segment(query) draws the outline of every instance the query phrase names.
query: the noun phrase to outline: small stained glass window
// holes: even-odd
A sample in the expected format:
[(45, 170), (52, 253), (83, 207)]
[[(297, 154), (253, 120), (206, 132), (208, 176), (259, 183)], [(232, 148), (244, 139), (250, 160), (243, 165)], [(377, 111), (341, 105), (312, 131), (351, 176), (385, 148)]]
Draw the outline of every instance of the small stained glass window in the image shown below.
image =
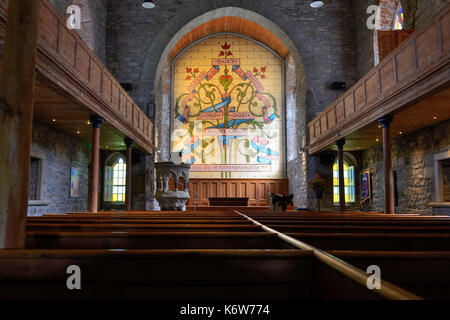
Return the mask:
[[(347, 203), (355, 203), (355, 180), (354, 167), (349, 165), (344, 160), (344, 179), (345, 201)], [(333, 195), (334, 203), (337, 204), (339, 203), (339, 169), (338, 160), (335, 161), (333, 168)]]
[(399, 4), (395, 17), (394, 24), (394, 30), (402, 30), (404, 25), (404, 14), (403, 9), (400, 3)]
[(114, 163), (113, 168), (113, 173), (112, 196), (112, 202), (124, 202), (125, 200), (126, 177), (126, 165), (123, 160), (124, 159), (120, 158)]

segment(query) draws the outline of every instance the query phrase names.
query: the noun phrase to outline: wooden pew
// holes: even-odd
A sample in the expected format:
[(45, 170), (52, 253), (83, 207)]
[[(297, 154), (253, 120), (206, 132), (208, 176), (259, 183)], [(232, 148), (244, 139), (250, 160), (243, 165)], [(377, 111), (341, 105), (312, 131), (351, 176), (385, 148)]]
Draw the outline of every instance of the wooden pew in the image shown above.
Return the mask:
[(26, 248), (31, 249), (140, 249), (276, 249), (293, 248), (281, 241), (280, 241), (276, 235), (265, 232), (63, 232), (31, 231), (27, 233)]
[(329, 251), (330, 254), (344, 260), (357, 267), (366, 270), (368, 266), (373, 265), (379, 266), (381, 270), (381, 277), (387, 281), (406, 289), (426, 299), (450, 299), (450, 252), (397, 252), (343, 251)]
[(251, 224), (247, 220), (243, 219), (229, 219), (225, 220), (207, 219), (192, 219), (182, 218), (174, 220), (175, 219), (163, 219), (159, 218), (147, 219), (140, 218), (136, 219), (131, 219), (123, 218), (125, 219), (109, 218), (58, 218), (36, 217), (30, 217), (27, 219), (27, 223), (90, 223), (94, 224), (109, 223), (136, 224), (172, 224), (176, 223), (185, 224), (241, 224)]
[[(313, 259), (311, 252), (295, 250), (282, 251), (278, 250), (200, 250), (196, 251), (174, 250), (127, 250), (123, 251), (91, 250), (17, 250), (0, 251), (0, 299), (143, 299), (166, 300), (255, 299), (306, 299), (310, 297), (312, 283), (311, 279)], [(66, 287), (67, 274), (65, 269), (70, 265), (78, 265), (82, 272), (82, 290), (69, 291)]]
[(381, 227), (388, 226), (449, 226), (450, 223), (446, 221), (433, 220), (421, 221), (410, 221), (412, 220), (395, 221), (379, 220), (375, 221), (367, 219), (368, 220), (279, 220), (259, 219), (255, 219), (265, 224), (290, 225), (318, 225), (331, 224), (337, 226), (377, 226)]
[(412, 233), (399, 234), (393, 233), (359, 233), (355, 234), (349, 233), (286, 233), (287, 235), (321, 249), (326, 251), (335, 250), (381, 251), (450, 251), (450, 234), (446, 233), (418, 233), (420, 234)]
[[(0, 299), (142, 299), (165, 300), (246, 300), (261, 301), (265, 300), (334, 299), (363, 299), (367, 300), (392, 298), (403, 299), (415, 299), (418, 297), (387, 283), (382, 290), (368, 290), (365, 284), (358, 283), (335, 268), (316, 258), (312, 251), (300, 250), (199, 250), (195, 251), (179, 250), (129, 250), (121, 251), (99, 250), (0, 250)], [(70, 265), (78, 265), (82, 272), (82, 290), (69, 291), (66, 287), (66, 268)]]
[(389, 226), (371, 225), (331, 225), (332, 222), (327, 222), (327, 224), (309, 225), (301, 225), (264, 223), (265, 225), (284, 233), (350, 233), (354, 234), (359, 233), (396, 233), (400, 234), (409, 233), (450, 233), (450, 226), (417, 226), (421, 224), (415, 224), (407, 226), (401, 225), (387, 225)]
[[(179, 219), (200, 220), (210, 220), (208, 219), (217, 220), (245, 220), (235, 215), (226, 215), (228, 216), (220, 215), (198, 215), (194, 216), (186, 215), (176, 215), (171, 216), (167, 215), (155, 215), (151, 216), (140, 214), (101, 214), (79, 215), (74, 215), (45, 215), (41, 218), (50, 219), (54, 218), (63, 219), (92, 219), (90, 218), (99, 219), (107, 218), (114, 219), (152, 219), (175, 220)], [(34, 218), (39, 218), (38, 216)]]
[(254, 225), (244, 224), (243, 225), (237, 224), (173, 224), (133, 224), (111, 223), (106, 224), (74, 223), (27, 223), (27, 231), (40, 231), (63, 232), (98, 232), (113, 231), (136, 232), (200, 232), (245, 232), (260, 231), (260, 228)]

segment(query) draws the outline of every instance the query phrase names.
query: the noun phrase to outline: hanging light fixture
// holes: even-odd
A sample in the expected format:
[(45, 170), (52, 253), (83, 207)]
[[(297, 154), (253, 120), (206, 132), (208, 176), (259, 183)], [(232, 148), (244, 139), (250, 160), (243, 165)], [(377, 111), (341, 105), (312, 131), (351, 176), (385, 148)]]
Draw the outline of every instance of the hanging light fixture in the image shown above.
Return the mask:
[(155, 3), (152, 1), (147, 1), (147, 0), (143, 2), (142, 6), (147, 9), (152, 9), (156, 7)]
[(310, 6), (313, 8), (319, 8), (323, 6), (324, 4), (324, 2), (322, 1), (311, 1)]

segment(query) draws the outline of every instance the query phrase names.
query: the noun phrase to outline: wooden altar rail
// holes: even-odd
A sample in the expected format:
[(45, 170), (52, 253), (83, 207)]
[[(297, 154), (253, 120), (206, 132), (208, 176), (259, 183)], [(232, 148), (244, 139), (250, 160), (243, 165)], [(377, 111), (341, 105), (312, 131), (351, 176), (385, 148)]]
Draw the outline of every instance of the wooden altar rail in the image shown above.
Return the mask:
[(374, 68), (314, 119), (309, 125), (310, 144), (308, 148), (309, 155), (317, 153), (337, 140), (369, 124), (383, 116), (415, 102), (419, 99), (449, 84), (448, 69), (450, 57), (450, 5), (447, 5), (437, 16), (403, 42)]
[[(66, 26), (66, 21), (48, 0), (41, 0), (40, 27), (38, 41), (37, 60), (38, 80), (63, 90), (80, 103), (88, 108), (94, 113), (104, 117), (106, 121), (131, 138), (140, 146), (148, 152), (153, 152), (152, 138), (153, 130), (153, 124), (139, 107), (126, 92), (110, 72), (74, 30), (69, 30)], [(8, 0), (0, 0), (0, 38), (4, 38), (6, 28)]]
[(288, 180), (284, 179), (190, 179), (189, 182), (190, 195), (191, 197), (186, 206), (193, 206), (195, 199), (197, 207), (209, 207), (209, 198), (237, 198), (249, 198), (248, 205), (250, 207), (269, 207), (269, 201), (267, 195), (270, 192), (284, 194), (288, 194)]

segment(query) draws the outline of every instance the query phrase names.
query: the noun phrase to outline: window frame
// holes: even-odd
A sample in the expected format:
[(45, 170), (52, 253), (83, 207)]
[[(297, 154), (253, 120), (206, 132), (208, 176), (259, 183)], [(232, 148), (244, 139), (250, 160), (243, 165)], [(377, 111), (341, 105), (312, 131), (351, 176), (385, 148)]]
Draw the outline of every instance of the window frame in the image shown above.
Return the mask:
[[(105, 162), (104, 167), (104, 174), (103, 197), (103, 202), (116, 205), (121, 205), (125, 204), (126, 198), (126, 178), (127, 172), (126, 168), (127, 164), (125, 156), (121, 152), (117, 152), (110, 155)], [(124, 185), (120, 184), (114, 185), (114, 167), (119, 164), (120, 159), (123, 161), (123, 177), (117, 177), (117, 179), (123, 179)], [(114, 188), (123, 188), (123, 193), (119, 193), (119, 195), (122, 195), (122, 201), (113, 201), (114, 197)]]
[(44, 200), (43, 196), (44, 194), (44, 184), (45, 170), (44, 172), (45, 164), (45, 158), (46, 160), (45, 154), (41, 153), (42, 152), (31, 151), (30, 154), (30, 166), (31, 164), (31, 159), (34, 158), (38, 160), (38, 170), (37, 174), (36, 193), (36, 198), (38, 199), (32, 200), (28, 200), (28, 206), (44, 206), (49, 204), (49, 201)]
[[(352, 172), (352, 176), (351, 178), (353, 183), (349, 183), (349, 185), (344, 185), (344, 186), (345, 197), (346, 199), (348, 194), (350, 200), (352, 195), (353, 195), (353, 201), (345, 201), (346, 204), (356, 204), (356, 181), (355, 177), (356, 167), (355, 165), (351, 165), (349, 162), (344, 159), (344, 179), (351, 179), (347, 173), (347, 178), (345, 176), (345, 172)], [(333, 185), (332, 192), (333, 190), (333, 203), (334, 207), (339, 205), (339, 201), (335, 202), (335, 197), (337, 194), (339, 198), (339, 190), (336, 193), (335, 190), (337, 188), (339, 189), (339, 182), (336, 186), (335, 182), (335, 179), (339, 179), (339, 170), (337, 170), (337, 177), (335, 177), (335, 172), (334, 168), (336, 165), (339, 167), (338, 159), (337, 159), (333, 162), (332, 173), (333, 177), (332, 181)], [(354, 194), (345, 192), (348, 188), (353, 188), (353, 193)], [(345, 166), (347, 166), (348, 170), (345, 170)]]

